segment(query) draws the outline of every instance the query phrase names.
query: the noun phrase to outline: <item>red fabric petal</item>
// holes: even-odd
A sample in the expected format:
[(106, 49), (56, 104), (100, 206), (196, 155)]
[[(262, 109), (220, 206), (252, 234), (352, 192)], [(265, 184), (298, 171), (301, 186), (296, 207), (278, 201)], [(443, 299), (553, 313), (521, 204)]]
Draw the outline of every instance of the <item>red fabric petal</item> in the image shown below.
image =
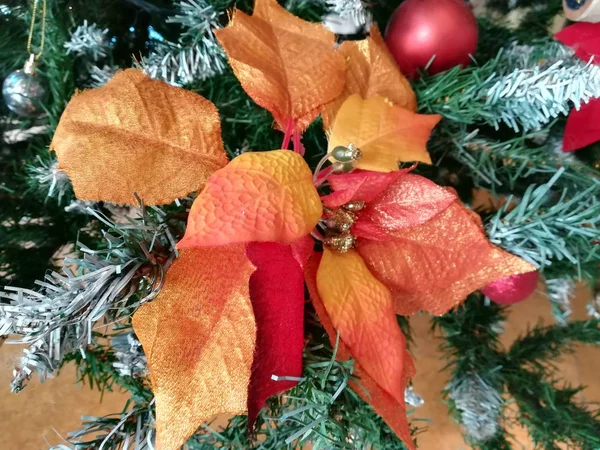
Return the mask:
[(569, 115), (566, 126), (563, 138), (563, 151), (568, 152), (577, 150), (599, 141), (600, 141), (600, 100), (596, 99), (587, 104), (583, 105), (579, 110), (572, 109)]
[(371, 201), (361, 213), (353, 228), (353, 233), (357, 236), (375, 240), (388, 240), (396, 232), (422, 224), (444, 211), (457, 199), (456, 195), (450, 191), (421, 176), (410, 174), (406, 174), (398, 179), (373, 201)]
[[(350, 381), (349, 385), (363, 400), (371, 405), (376, 413), (385, 421), (392, 430), (405, 444), (409, 450), (415, 450), (406, 415), (406, 408), (404, 399), (397, 401), (388, 393), (381, 388), (363, 369), (355, 360), (354, 373), (359, 381)], [(317, 272), (321, 259), (321, 254), (315, 254), (309, 261), (305, 270), (305, 279), (312, 302), (316, 312), (333, 346), (335, 343), (337, 334), (317, 290)], [(415, 366), (408, 352), (405, 352), (404, 365), (404, 371), (402, 377), (402, 385), (406, 386), (408, 382), (415, 374)], [(350, 352), (343, 342), (339, 342), (337, 360), (346, 360), (351, 357)]]
[(555, 38), (567, 46), (571, 47), (575, 51), (576, 55), (587, 62), (594, 56), (594, 64), (600, 64), (600, 23), (580, 22), (568, 27), (555, 34)]
[(399, 177), (409, 170), (404, 168), (404, 170), (386, 173), (358, 170), (348, 174), (332, 175), (327, 179), (334, 193), (323, 197), (322, 200), (326, 207), (336, 208), (352, 201), (361, 201), (370, 202), (387, 189), (389, 185), (396, 181)]
[(303, 329), (304, 291), (303, 274), (299, 264), (294, 257), (290, 246), (277, 243), (250, 243), (246, 251), (248, 257), (257, 268), (249, 279), (249, 291), (257, 327), (256, 349), (249, 386), (248, 401), (248, 413), (249, 427), (252, 428), (259, 412), (269, 397), (296, 386), (297, 381), (273, 381), (271, 375), (300, 377), (302, 372), (302, 353), (304, 342)]
[(311, 236), (306, 236), (291, 244), (291, 248), (292, 254), (303, 271), (308, 261), (312, 255), (314, 250), (314, 241)]

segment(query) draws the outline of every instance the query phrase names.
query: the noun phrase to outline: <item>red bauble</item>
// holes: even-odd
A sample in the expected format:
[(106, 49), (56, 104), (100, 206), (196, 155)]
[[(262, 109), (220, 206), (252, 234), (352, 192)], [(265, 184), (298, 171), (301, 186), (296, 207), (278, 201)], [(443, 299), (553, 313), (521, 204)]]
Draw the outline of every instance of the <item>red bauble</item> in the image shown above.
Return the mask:
[(424, 69), (435, 54), (434, 62), (428, 67), (428, 72), (432, 74), (446, 70), (458, 65), (468, 65), (471, 61), (470, 55), (474, 54), (477, 47), (478, 37), (477, 23), (469, 5), (463, 0), (406, 0), (394, 12), (387, 27), (385, 40), (402, 73), (412, 79), (418, 74), (417, 69)]
[(535, 291), (538, 282), (539, 274), (537, 271), (502, 278), (486, 285), (481, 291), (486, 296), (496, 303), (501, 304), (512, 304), (520, 302), (524, 300)]

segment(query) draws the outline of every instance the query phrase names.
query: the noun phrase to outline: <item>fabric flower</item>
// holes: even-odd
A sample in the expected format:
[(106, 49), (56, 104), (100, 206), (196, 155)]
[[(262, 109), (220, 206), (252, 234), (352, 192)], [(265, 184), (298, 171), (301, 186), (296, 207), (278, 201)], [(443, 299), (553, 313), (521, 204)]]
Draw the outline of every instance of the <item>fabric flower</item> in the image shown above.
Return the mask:
[[(600, 99), (592, 99), (588, 103), (572, 109), (568, 117), (563, 138), (563, 151), (568, 152), (577, 150), (600, 141)], [(586, 62), (590, 61), (595, 64), (600, 64), (600, 23), (594, 23), (580, 22), (565, 28), (555, 35), (555, 39), (572, 48), (577, 56)]]

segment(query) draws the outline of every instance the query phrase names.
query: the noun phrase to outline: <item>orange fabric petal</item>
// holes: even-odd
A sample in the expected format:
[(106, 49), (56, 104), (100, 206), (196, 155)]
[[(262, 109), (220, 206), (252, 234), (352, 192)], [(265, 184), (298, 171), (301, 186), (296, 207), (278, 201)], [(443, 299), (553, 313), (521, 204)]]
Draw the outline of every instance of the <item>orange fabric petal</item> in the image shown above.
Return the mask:
[(244, 245), (217, 248), (190, 249), (183, 251), (167, 273), (165, 284), (156, 300), (141, 307), (133, 317), (134, 329), (142, 344), (148, 360), (153, 391), (156, 399), (157, 437), (160, 450), (175, 450), (180, 448), (202, 423), (220, 413), (242, 414), (247, 408), (247, 395), (256, 338), (255, 322), (249, 295), (249, 280), (254, 268), (246, 256)]
[(388, 49), (377, 27), (373, 26), (369, 37), (363, 40), (343, 42), (337, 50), (343, 55), (346, 61), (346, 69), (345, 74), (346, 82), (344, 90), (340, 96), (326, 106), (322, 114), (325, 128), (330, 128), (340, 107), (351, 94), (358, 94), (363, 98), (379, 96), (389, 99), (395, 105), (413, 111), (417, 110), (416, 96), (411, 87), (409, 82), (399, 69)]
[(307, 22), (294, 16), (279, 5), (276, 0), (256, 0), (253, 17), (236, 10), (228, 27), (214, 32), (226, 52), (235, 74), (250, 97), (259, 105), (271, 112), (276, 122), (284, 130), (289, 119), (296, 122), (296, 131), (302, 132), (318, 115), (324, 104), (334, 100), (341, 92), (344, 85), (344, 58), (334, 50), (335, 36), (320, 24)]
[(390, 101), (378, 96), (364, 100), (358, 95), (352, 95), (344, 102), (339, 111), (331, 131), (329, 142), (329, 152), (337, 146), (347, 146), (351, 143), (358, 147), (362, 152), (362, 156), (355, 164), (356, 168), (375, 171), (388, 172), (398, 170), (398, 162), (415, 161), (431, 163), (426, 145), (432, 130), (440, 120), (440, 115), (420, 115), (403, 108), (392, 105)]
[(178, 244), (178, 248), (214, 246), (243, 242), (269, 242), (291, 243), (310, 233), (322, 215), (322, 207), (318, 193), (312, 182), (312, 172), (302, 157), (287, 149), (267, 152), (251, 152), (243, 154), (233, 160), (224, 168), (216, 172), (209, 179), (204, 190), (194, 202), (189, 215), (186, 234)]
[(331, 250), (326, 247), (317, 273), (317, 285), (320, 296), (335, 329), (340, 332), (341, 339), (361, 366), (377, 384), (399, 402), (404, 398), (404, 387), (401, 382), (404, 369), (404, 355), (406, 351), (405, 339), (398, 325), (393, 307), (393, 299), (389, 290), (371, 274), (358, 253), (354, 251), (343, 253)]
[(228, 162), (222, 143), (219, 113), (211, 102), (192, 92), (149, 78), (137, 70), (129, 69), (118, 73), (105, 86), (76, 94), (66, 107), (50, 146), (56, 152), (60, 168), (68, 173), (78, 199), (129, 204), (137, 204), (134, 192), (147, 204), (164, 204), (201, 189), (208, 176)]
[(391, 240), (379, 241), (360, 238), (358, 242), (358, 251), (373, 274), (391, 290), (395, 298), (395, 309), (397, 314), (406, 315), (421, 311), (426, 311), (438, 315), (443, 314), (462, 301), (472, 292), (495, 280), (506, 276), (534, 271), (535, 267), (525, 261), (490, 244), (480, 226), (473, 218), (470, 211), (457, 201), (444, 211), (425, 223), (396, 233)]
[[(390, 236), (404, 229), (416, 226), (426, 222), (445, 210), (458, 199), (454, 193), (421, 176), (410, 174), (403, 174), (382, 193), (372, 201), (361, 211), (360, 215), (353, 228), (353, 234), (370, 239), (383, 240), (389, 240)], [(369, 173), (375, 175), (375, 171)]]
[[(392, 430), (406, 445), (409, 450), (415, 450), (408, 423), (404, 398), (399, 402), (384, 390), (364, 371), (359, 362), (354, 363), (354, 375), (360, 380), (356, 381), (350, 381), (349, 385), (363, 400), (371, 405), (376, 413), (381, 416)], [(331, 344), (335, 345), (337, 334), (317, 290), (317, 272), (321, 259), (321, 255), (317, 254), (308, 262), (305, 272), (305, 279), (313, 305), (318, 316), (329, 337)], [(405, 351), (404, 358), (404, 369), (401, 381), (404, 388), (415, 373), (415, 367), (409, 353)], [(337, 359), (342, 361), (350, 358), (350, 352), (342, 340), (338, 345)]]

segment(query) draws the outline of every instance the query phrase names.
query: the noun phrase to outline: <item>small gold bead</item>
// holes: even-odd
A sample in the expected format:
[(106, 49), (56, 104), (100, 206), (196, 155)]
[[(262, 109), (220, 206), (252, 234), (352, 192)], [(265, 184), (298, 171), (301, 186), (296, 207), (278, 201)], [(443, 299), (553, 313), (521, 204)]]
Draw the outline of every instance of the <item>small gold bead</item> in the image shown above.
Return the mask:
[(324, 244), (342, 253), (346, 253), (347, 252), (356, 246), (356, 238), (349, 233), (345, 233), (340, 235), (327, 238), (324, 240)]
[(351, 212), (340, 208), (340, 209), (326, 211), (327, 217), (326, 223), (327, 227), (333, 230), (340, 232), (345, 232), (349, 231), (351, 227), (354, 223), (357, 217)]

